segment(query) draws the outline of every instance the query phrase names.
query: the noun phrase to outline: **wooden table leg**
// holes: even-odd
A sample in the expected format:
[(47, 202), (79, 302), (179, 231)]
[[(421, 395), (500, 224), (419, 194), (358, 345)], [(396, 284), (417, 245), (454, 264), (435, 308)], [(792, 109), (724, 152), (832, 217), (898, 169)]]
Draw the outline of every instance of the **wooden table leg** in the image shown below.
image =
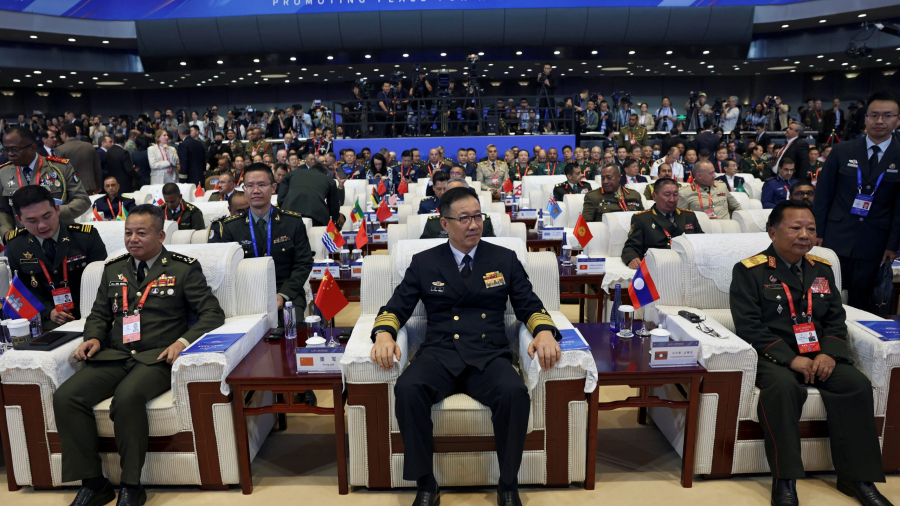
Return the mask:
[(691, 380), (689, 404), (686, 414), (686, 420), (682, 467), (682, 486), (685, 488), (691, 488), (694, 468), (694, 457), (697, 415), (699, 403), (701, 376), (693, 376)]
[(645, 407), (640, 407), (638, 408), (638, 412), (637, 423), (640, 425), (644, 425), (646, 424), (647, 412), (647, 408)]
[[(585, 314), (586, 306), (586, 302), (585, 298), (581, 297), (578, 299), (579, 303), (579, 323), (586, 323)], [(586, 295), (587, 295), (586, 285), (580, 285), (579, 291)]]
[(252, 493), (253, 487), (251, 473), (251, 467), (246, 419), (244, 415), (244, 403), (243, 392), (239, 386), (233, 386), (234, 392), (232, 405), (236, 434), (236, 440), (238, 452), (239, 475), (243, 494), (248, 495)]
[(335, 439), (338, 469), (339, 490), (339, 494), (344, 495), (348, 494), (348, 480), (347, 453), (345, 437), (344, 403), (343, 386), (341, 382), (336, 382), (333, 386), (334, 418), (335, 430)]
[(597, 440), (598, 422), (599, 387), (596, 387), (592, 393), (588, 396), (588, 416), (586, 462), (586, 471), (584, 486), (585, 490), (595, 490), (595, 485)]

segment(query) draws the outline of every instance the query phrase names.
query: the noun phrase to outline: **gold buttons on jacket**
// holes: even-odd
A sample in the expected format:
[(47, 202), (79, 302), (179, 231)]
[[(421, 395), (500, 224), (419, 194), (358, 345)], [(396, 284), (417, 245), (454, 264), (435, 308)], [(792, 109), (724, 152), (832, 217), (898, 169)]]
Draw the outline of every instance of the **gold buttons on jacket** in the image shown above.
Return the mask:
[(134, 355), (136, 354), (136, 350), (131, 350), (131, 354)]
[(481, 338), (483, 339), (487, 336), (485, 334), (482, 334)]
[(481, 316), (483, 320), (484, 319), (486, 318), (486, 314), (483, 313)]
[(139, 297), (143, 294), (139, 291), (140, 292), (136, 292), (136, 296)]
[(459, 320), (459, 316), (454, 316), (454, 320), (457, 321)]
[(454, 339), (459, 339), (460, 335), (459, 337), (459, 334), (454, 334)]

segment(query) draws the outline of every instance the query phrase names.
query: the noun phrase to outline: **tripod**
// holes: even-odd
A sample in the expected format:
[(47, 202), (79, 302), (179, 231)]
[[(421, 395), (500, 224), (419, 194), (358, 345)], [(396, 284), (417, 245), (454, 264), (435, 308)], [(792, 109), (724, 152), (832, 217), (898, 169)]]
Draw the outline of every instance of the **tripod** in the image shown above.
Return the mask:
[[(554, 132), (558, 132), (558, 127), (554, 102), (549, 95), (549, 91), (541, 79), (541, 82), (539, 92), (537, 99), (539, 113), (545, 110), (548, 114), (541, 119), (545, 121), (548, 117), (549, 118)], [(544, 77), (543, 73), (539, 76)], [(546, 104), (546, 108), (544, 108), (544, 104)]]
[(699, 121), (699, 108), (695, 101), (691, 100), (690, 106), (690, 116), (689, 123), (687, 129), (689, 131), (699, 132), (703, 128)]

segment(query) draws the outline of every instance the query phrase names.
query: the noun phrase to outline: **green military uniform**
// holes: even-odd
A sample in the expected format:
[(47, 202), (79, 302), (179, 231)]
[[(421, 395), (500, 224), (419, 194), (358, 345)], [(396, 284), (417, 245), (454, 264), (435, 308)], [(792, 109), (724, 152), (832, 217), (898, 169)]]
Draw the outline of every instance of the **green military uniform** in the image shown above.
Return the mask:
[(642, 211), (643, 207), (640, 195), (636, 190), (631, 190), (621, 185), (618, 193), (607, 193), (602, 187), (588, 192), (585, 196), (582, 214), (587, 222), (597, 222), (602, 221), (602, 215), (608, 212), (633, 211)]
[[(10, 236), (7, 246), (7, 254), (11, 271), (17, 272), (21, 281), (29, 285), (32, 293), (45, 308), (41, 313), (43, 330), (50, 330), (59, 326), (49, 318), (55, 307), (51, 290), (56, 289), (69, 288), (74, 308), (66, 310), (76, 319), (81, 319), (80, 307), (81, 285), (82, 274), (89, 263), (106, 260), (107, 250), (98, 232), (92, 225), (70, 224), (60, 223), (57, 236), (43, 241), (53, 240), (55, 247), (54, 259), (48, 258), (43, 247), (43, 242), (23, 228), (15, 230)], [(41, 263), (45, 266), (53, 283), (45, 275)]]
[(709, 217), (713, 219), (730, 219), (733, 212), (741, 209), (740, 205), (727, 189), (727, 185), (720, 181), (715, 181), (713, 186), (705, 186), (694, 183), (688, 186), (680, 187), (678, 208), (691, 210), (697, 212), (705, 212), (711, 208), (714, 212), (714, 216)]
[(487, 160), (477, 164), (476, 169), (476, 175), (475, 180), (482, 184), (483, 189), (488, 190), (500, 189), (508, 176), (509, 171), (505, 161), (497, 160), (493, 162)]
[(809, 178), (814, 181), (818, 179), (818, 175), (820, 170), (824, 167), (824, 163), (818, 160), (816, 160), (814, 164), (811, 164), (809, 174)]
[(634, 127), (626, 126), (620, 129), (618, 146), (621, 147), (623, 146), (630, 150), (634, 146), (639, 146), (644, 147), (648, 145), (647, 136), (647, 129), (644, 127), (639, 125)]
[[(122, 473), (120, 482), (135, 486), (139, 484), (148, 444), (149, 431), (146, 402), (171, 389), (171, 365), (157, 358), (177, 340), (187, 345), (224, 324), (224, 313), (210, 289), (198, 261), (163, 249), (149, 266), (143, 281), (139, 282), (136, 261), (131, 255), (125, 254), (106, 262), (95, 302), (84, 327), (84, 341), (97, 339), (102, 348), (86, 362), (86, 366), (62, 384), (54, 395), (53, 402), (62, 449), (62, 481), (66, 482), (102, 476), (101, 461), (98, 451), (97, 426), (92, 407), (112, 396), (111, 412)], [(126, 307), (122, 300), (127, 299), (127, 315), (132, 318), (144, 296), (146, 301), (140, 311), (140, 339), (126, 344), (123, 328)], [(196, 323), (189, 328), (189, 318), (196, 313)]]
[[(279, 209), (273, 206), (270, 214), (262, 218), (251, 219), (252, 210), (225, 219), (221, 232), (221, 242), (239, 242), (244, 250), (245, 258), (263, 257), (270, 251), (275, 264), (277, 292), (287, 301), (293, 301), (295, 307), (302, 308), (306, 305), (304, 287), (312, 268), (313, 257), (304, 223), (300, 214), (290, 211)], [(271, 221), (271, 245), (267, 245), (268, 221)], [(256, 244), (255, 252), (250, 229), (254, 225)]]
[(653, 200), (653, 196), (652, 198), (654, 185), (655, 184), (651, 183), (646, 185), (643, 191), (643, 194), (646, 200)]
[(178, 230), (203, 230), (206, 228), (202, 212), (192, 204), (182, 201), (181, 206), (174, 210), (165, 209), (166, 220), (174, 221), (178, 221)]
[(756, 161), (751, 157), (747, 156), (742, 159), (739, 167), (740, 173), (744, 173), (752, 175), (758, 179), (762, 180), (762, 173), (765, 164), (762, 160)]
[[(279, 208), (293, 211), (311, 219), (313, 226), (326, 226), (331, 219), (337, 224), (340, 212), (340, 200), (334, 179), (316, 170), (308, 170), (306, 171), (293, 171), (287, 174), (278, 186), (277, 200)], [(384, 181), (390, 186), (390, 179)]]
[(213, 169), (205, 171), (204, 170), (203, 179), (204, 183), (208, 178), (213, 177), (220, 176), (226, 173), (226, 172), (234, 174), (231, 170), (224, 172), (219, 171), (218, 168), (213, 168)]
[(664, 249), (670, 249), (672, 238), (685, 234), (693, 234), (704, 233), (693, 211), (676, 209), (673, 215), (674, 223), (657, 210), (655, 205), (650, 209), (632, 216), (630, 231), (622, 251), (622, 260), (627, 266), (634, 258), (642, 259), (649, 248)]
[(521, 181), (523, 177), (530, 174), (528, 170), (532, 170), (532, 166), (528, 164), (522, 166), (517, 163), (512, 166), (508, 168), (508, 172), (509, 178), (513, 181)]
[(577, 182), (575, 186), (571, 185), (567, 181), (558, 184), (554, 186), (553, 193), (554, 199), (558, 202), (564, 202), (564, 195), (569, 194), (586, 194), (592, 190), (591, 186), (588, 182), (582, 181)]
[[(448, 234), (442, 227), (440, 221), (440, 216), (430, 216), (427, 221), (420, 239), (426, 239), (439, 238), (444, 239), (448, 238)], [(483, 228), (482, 237), (495, 237), (495, 235), (490, 217), (485, 217), (483, 224)]]
[(222, 242), (221, 239), (224, 229), (224, 220), (230, 217), (226, 215), (216, 219), (211, 222), (209, 229), (207, 242), (210, 243)]
[(599, 174), (600, 166), (592, 161), (588, 161), (581, 165), (584, 177), (589, 180), (593, 180)]
[(245, 146), (245, 153), (251, 157), (256, 156), (263, 156), (268, 153), (270, 145), (265, 140), (261, 139), (260, 140), (248, 142)]
[(639, 159), (638, 162), (640, 170), (640, 175), (648, 176), (651, 174), (652, 168), (651, 164), (650, 164), (646, 162), (642, 160), (644, 159)]
[[(246, 145), (241, 141), (236, 138), (233, 142), (229, 143), (231, 149), (232, 155), (232, 161), (237, 156), (241, 156), (242, 158), (246, 158)], [(228, 143), (227, 139), (224, 143)]]
[(30, 174), (30, 184), (24, 170), (18, 168), (10, 162), (0, 165), (0, 236), (16, 228), (16, 224), (12, 207), (12, 196), (22, 185), (33, 184), (40, 184), (50, 191), (54, 199), (60, 201), (60, 220), (66, 222), (74, 222), (90, 208), (91, 202), (76, 171), (67, 159), (38, 155), (38, 159), (33, 170), (40, 171), (40, 176), (34, 173)]
[[(813, 360), (820, 352), (829, 355), (837, 362), (832, 374), (825, 382), (817, 379), (810, 385), (817, 388), (826, 412), (834, 468), (839, 479), (868, 482), (883, 482), (884, 478), (878, 433), (876, 428), (871, 382), (852, 365), (847, 342), (846, 315), (830, 263), (810, 254), (801, 259), (796, 267), (786, 264), (772, 245), (765, 251), (734, 265), (730, 294), (730, 305), (737, 335), (754, 347), (758, 356), (756, 380), (760, 393), (757, 411), (765, 442), (766, 456), (773, 475), (780, 479), (804, 478), (801, 448), (800, 416), (808, 392), (802, 376), (789, 368), (791, 361), (800, 355)], [(801, 353), (795, 335), (785, 284), (790, 292), (799, 324), (812, 321), (820, 350)], [(812, 299), (812, 316), (807, 318), (808, 296)], [(792, 272), (798, 266), (799, 274)]]
[(535, 164), (535, 168), (533, 172), (534, 175), (559, 175), (564, 174), (565, 163), (559, 162), (548, 162), (539, 163)]

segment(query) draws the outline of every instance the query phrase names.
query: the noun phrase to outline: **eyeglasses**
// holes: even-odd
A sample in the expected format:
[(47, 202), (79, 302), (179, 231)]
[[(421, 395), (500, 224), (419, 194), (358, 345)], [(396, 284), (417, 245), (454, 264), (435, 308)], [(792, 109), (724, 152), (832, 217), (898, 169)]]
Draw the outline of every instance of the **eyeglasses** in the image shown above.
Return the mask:
[(799, 197), (804, 196), (810, 196), (810, 197), (814, 196), (815, 192), (816, 191), (812, 190), (810, 191), (796, 191), (795, 190), (794, 195)]
[(886, 121), (889, 121), (899, 116), (896, 114), (888, 113), (882, 114), (870, 113), (865, 116), (869, 119), (875, 121), (882, 119)]
[(482, 223), (487, 214), (480, 213), (469, 216), (453, 217), (448, 217), (444, 216), (445, 219), (458, 221), (462, 225), (467, 227), (471, 224), (473, 220), (478, 224)]
[(27, 145), (29, 146), (19, 147), (6, 147), (4, 148), (7, 154), (14, 155), (15, 155), (24, 150), (26, 150), (32, 147), (34, 145)]
[(715, 338), (722, 339), (728, 338), (723, 336), (702, 322), (697, 324), (696, 328), (702, 332)]
[(271, 187), (271, 184), (244, 184), (244, 187), (247, 192), (252, 191), (256, 189), (261, 189), (261, 190), (266, 188)]

